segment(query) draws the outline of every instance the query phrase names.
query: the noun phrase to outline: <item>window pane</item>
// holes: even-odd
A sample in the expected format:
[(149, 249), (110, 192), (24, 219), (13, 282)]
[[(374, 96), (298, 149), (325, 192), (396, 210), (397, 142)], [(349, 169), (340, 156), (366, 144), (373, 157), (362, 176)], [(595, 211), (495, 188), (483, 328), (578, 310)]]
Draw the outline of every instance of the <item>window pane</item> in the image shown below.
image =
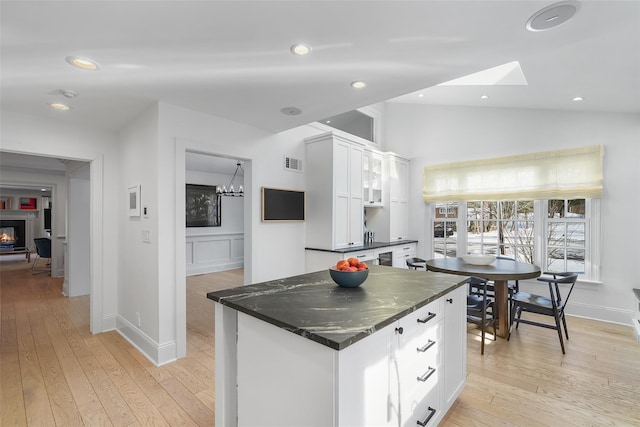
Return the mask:
[(564, 216), (564, 200), (549, 200), (548, 203), (548, 218), (563, 218)]
[(568, 208), (567, 217), (576, 218), (585, 218), (585, 199), (577, 199), (573, 200), (568, 200)]
[(566, 243), (568, 247), (576, 247), (585, 248), (585, 223), (567, 223), (567, 241)]
[(567, 265), (565, 271), (581, 273), (585, 272), (585, 250), (567, 250)]
[(548, 222), (548, 235), (547, 244), (550, 246), (564, 246), (565, 242), (564, 237), (565, 239), (565, 224), (558, 222)]
[(501, 213), (500, 217), (503, 219), (515, 219), (516, 215), (516, 202), (512, 201), (503, 201), (500, 203), (501, 209)]

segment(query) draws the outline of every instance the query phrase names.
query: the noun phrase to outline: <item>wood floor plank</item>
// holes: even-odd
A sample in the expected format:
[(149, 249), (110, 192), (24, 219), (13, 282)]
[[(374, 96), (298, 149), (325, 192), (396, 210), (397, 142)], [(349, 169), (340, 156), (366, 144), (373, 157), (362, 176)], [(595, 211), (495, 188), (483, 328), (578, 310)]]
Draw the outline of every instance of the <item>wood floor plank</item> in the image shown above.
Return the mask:
[(57, 425), (66, 425), (70, 426), (82, 424), (81, 417), (59, 362), (49, 338), (45, 324), (38, 312), (37, 315), (30, 316), (30, 320), (32, 331), (40, 365), (52, 410)]
[(137, 419), (118, 391), (116, 387), (106, 374), (98, 361), (92, 356), (86, 357), (79, 360), (82, 367), (88, 378), (112, 424), (115, 426), (129, 426), (137, 421)]
[(171, 426), (194, 426), (196, 425), (192, 418), (186, 413), (170, 395), (140, 363), (127, 351), (130, 344), (120, 336), (114, 333), (106, 333), (102, 338), (114, 357), (140, 387), (149, 399)]
[(24, 404), (23, 387), (18, 353), (16, 347), (16, 352), (4, 352), (0, 353), (0, 374), (2, 379), (0, 382), (0, 400), (2, 403), (0, 406), (0, 426), (27, 426), (26, 412)]
[(93, 354), (115, 386), (118, 392), (131, 409), (137, 419), (142, 425), (161, 426), (167, 426), (169, 425), (157, 409), (149, 400), (129, 374), (122, 367), (105, 346), (102, 340), (104, 334), (100, 334), (90, 347)]
[(18, 350), (20, 370), (22, 379), (22, 385), (27, 423), (35, 425), (56, 425), (38, 358), (25, 305), (22, 303), (16, 303), (16, 330), (18, 338)]

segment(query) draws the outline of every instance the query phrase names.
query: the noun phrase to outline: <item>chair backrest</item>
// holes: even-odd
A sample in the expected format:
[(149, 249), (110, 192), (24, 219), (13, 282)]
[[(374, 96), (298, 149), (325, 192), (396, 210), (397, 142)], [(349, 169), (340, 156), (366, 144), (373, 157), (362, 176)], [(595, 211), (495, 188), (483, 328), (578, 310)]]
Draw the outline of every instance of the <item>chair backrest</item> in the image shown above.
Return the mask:
[(423, 259), (414, 257), (411, 257), (406, 259), (406, 261), (407, 267), (415, 269), (424, 267), (426, 270), (426, 265), (421, 265), (419, 264), (424, 264), (427, 262)]
[[(549, 286), (550, 295), (553, 302), (559, 309), (562, 309), (567, 303), (577, 280), (578, 274), (573, 272), (544, 272), (543, 275), (552, 276), (553, 277), (540, 277), (536, 280), (548, 282)], [(559, 284), (570, 284), (569, 289), (566, 296), (563, 301), (560, 289)]]
[(51, 240), (48, 238), (35, 238), (34, 241), (36, 248), (37, 254), (42, 258), (51, 258)]

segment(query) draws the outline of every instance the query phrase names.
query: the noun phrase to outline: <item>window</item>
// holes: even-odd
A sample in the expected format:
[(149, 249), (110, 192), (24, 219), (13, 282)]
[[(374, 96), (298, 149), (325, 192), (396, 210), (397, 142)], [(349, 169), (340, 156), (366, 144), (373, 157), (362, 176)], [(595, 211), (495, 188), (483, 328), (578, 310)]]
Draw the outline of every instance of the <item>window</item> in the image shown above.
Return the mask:
[(432, 203), (431, 221), (433, 258), (457, 257), (459, 253), (479, 253), (510, 257), (522, 262), (535, 263), (544, 271), (569, 271), (579, 273), (582, 280), (599, 280), (598, 268), (599, 226), (599, 199), (556, 199), (552, 200), (522, 201), (481, 201)]
[(457, 257), (457, 231), (458, 207), (458, 203), (436, 203), (435, 215), (432, 228), (434, 239), (434, 251), (435, 257)]
[(585, 217), (585, 199), (576, 200), (551, 200), (547, 201), (546, 236), (547, 243), (545, 269), (552, 271), (569, 271), (584, 274), (587, 244), (588, 221)]
[(533, 239), (534, 233), (534, 201), (494, 201), (492, 202), (467, 202), (467, 253), (478, 253), (505, 256), (524, 262), (534, 263), (534, 255)]

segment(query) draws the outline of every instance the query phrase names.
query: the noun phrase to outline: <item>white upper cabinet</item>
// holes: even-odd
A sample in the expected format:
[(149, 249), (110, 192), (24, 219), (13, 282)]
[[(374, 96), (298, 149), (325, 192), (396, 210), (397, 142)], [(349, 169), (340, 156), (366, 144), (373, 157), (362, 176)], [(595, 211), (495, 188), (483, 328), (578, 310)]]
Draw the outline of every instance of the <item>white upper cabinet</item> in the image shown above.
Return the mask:
[(383, 154), (369, 150), (365, 150), (364, 153), (363, 190), (364, 194), (364, 203), (365, 207), (383, 207)]
[(369, 209), (367, 212), (367, 224), (369, 229), (375, 232), (377, 241), (384, 241), (393, 242), (408, 239), (409, 231), (408, 225), (409, 217), (408, 198), (409, 176), (409, 161), (391, 153), (385, 153), (383, 161), (383, 196), (382, 209)]
[(390, 229), (389, 234), (389, 241), (404, 240), (408, 238), (408, 224), (409, 212), (408, 208), (409, 162), (404, 159), (390, 155), (389, 160), (390, 205), (389, 208), (390, 219), (389, 224)]
[(306, 201), (307, 205), (306, 246), (311, 248), (326, 249), (338, 249), (363, 246), (363, 223), (363, 146), (330, 133), (306, 139), (307, 189)]

